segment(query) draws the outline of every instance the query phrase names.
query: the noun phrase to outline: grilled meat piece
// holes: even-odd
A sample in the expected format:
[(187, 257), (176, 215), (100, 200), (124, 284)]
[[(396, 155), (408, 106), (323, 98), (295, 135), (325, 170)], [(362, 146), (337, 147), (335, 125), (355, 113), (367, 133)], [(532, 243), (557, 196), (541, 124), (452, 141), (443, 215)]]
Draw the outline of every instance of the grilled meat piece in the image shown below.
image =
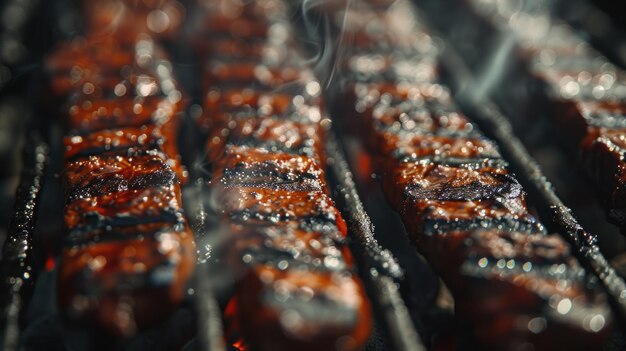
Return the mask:
[(626, 227), (626, 204), (624, 200), (626, 183), (626, 164), (624, 160), (624, 154), (626, 150), (626, 107), (622, 102), (608, 101), (580, 101), (578, 102), (561, 102), (557, 121), (559, 125), (567, 134), (570, 146), (579, 151), (583, 164), (589, 173), (596, 181), (600, 189), (609, 220), (616, 224), (624, 231)]
[(137, 331), (160, 323), (182, 302), (187, 290), (186, 284), (192, 273), (195, 262), (195, 249), (191, 232), (185, 222), (182, 212), (180, 181), (185, 181), (186, 173), (180, 163), (175, 144), (182, 98), (171, 75), (171, 66), (157, 46), (144, 34), (129, 41), (112, 38), (101, 40), (89, 32), (84, 42), (62, 46), (48, 62), (52, 88), (67, 104), (66, 123), (70, 133), (64, 139), (65, 166), (62, 175), (66, 201), (65, 222), (67, 233), (59, 267), (58, 286), (58, 301), (62, 314), (70, 320), (119, 337), (130, 337)]
[(68, 202), (83, 198), (87, 198), (121, 191), (141, 189), (153, 186), (170, 186), (177, 182), (176, 175), (161, 157), (149, 154), (136, 156), (93, 156), (68, 163), (63, 171), (64, 185)]
[[(595, 349), (607, 338), (609, 330), (605, 327), (612, 317), (604, 295), (595, 293), (589, 286), (583, 269), (572, 256), (567, 245), (560, 236), (492, 229), (473, 231), (452, 231), (436, 236), (424, 237), (420, 247), (432, 264), (453, 291), (464, 291), (455, 295), (456, 312), (464, 319), (472, 321), (472, 328), (477, 336), (494, 349), (514, 349), (521, 339), (531, 343), (538, 349), (558, 348), (572, 338), (571, 345), (584, 349)], [(572, 336), (584, 330), (585, 338)]]
[(152, 186), (145, 188), (120, 191), (97, 196), (76, 199), (65, 206), (65, 225), (71, 231), (90, 231), (98, 228), (135, 226), (143, 223), (166, 222), (174, 224), (183, 222), (181, 197), (180, 188), (175, 183), (167, 186)]
[(223, 157), (218, 160), (215, 166), (216, 171), (214, 179), (225, 186), (263, 187), (301, 191), (328, 191), (324, 179), (324, 172), (315, 159), (303, 156), (288, 154), (278, 154), (256, 148), (229, 146)]
[(160, 224), (155, 232), (137, 231), (116, 235), (115, 230), (99, 236), (97, 241), (90, 239), (87, 243), (71, 245), (63, 250), (57, 281), (58, 300), (62, 312), (73, 321), (89, 326), (101, 328), (117, 336), (128, 336), (134, 334), (137, 330), (156, 325), (170, 314), (182, 300), (187, 290), (186, 285), (195, 264), (195, 250), (189, 229)]

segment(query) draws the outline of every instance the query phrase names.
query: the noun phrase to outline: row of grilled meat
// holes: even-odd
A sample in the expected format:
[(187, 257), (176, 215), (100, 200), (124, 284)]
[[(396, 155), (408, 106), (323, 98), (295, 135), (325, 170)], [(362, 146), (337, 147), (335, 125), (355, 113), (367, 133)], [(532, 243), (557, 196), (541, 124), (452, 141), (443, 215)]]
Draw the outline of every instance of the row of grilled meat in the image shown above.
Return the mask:
[(455, 105), (448, 89), (438, 81), (437, 48), (426, 24), (415, 19), (415, 10), (409, 2), (362, 1), (347, 8), (321, 9), (337, 20), (334, 26), (344, 42), (353, 46), (339, 54), (339, 64), (344, 72), (337, 86), (339, 105), (346, 105), (344, 109), (371, 155), (389, 203), (401, 216), (411, 240), (441, 276), (454, 296), (456, 312), (473, 333), (480, 348), (502, 349), (571, 347), (589, 349), (600, 348), (610, 329), (612, 317), (604, 293), (588, 279), (561, 236), (546, 233), (544, 228), (530, 212), (525, 201), (525, 193), (499, 153), (497, 146), (460, 112)]
[(354, 263), (346, 244), (346, 224), (330, 196), (324, 170), (326, 162), (324, 136), (330, 122), (324, 111), (321, 86), (297, 45), (289, 19), (287, 3), (276, 0), (248, 1), (220, 0), (211, 2), (195, 45), (198, 56), (203, 58), (201, 75), (204, 113), (197, 121), (207, 135), (206, 151), (212, 175), (211, 186), (214, 208), (221, 218), (219, 257), (226, 258), (236, 278), (235, 291), (226, 312), (227, 323), (226, 333), (231, 343), (259, 350), (359, 350), (366, 344), (372, 325), (371, 311), (363, 286), (355, 272)]
[[(118, 9), (117, 23), (121, 29), (111, 27), (106, 9), (113, 4), (123, 6), (123, 2), (86, 3), (86, 13), (91, 14), (84, 37), (61, 43), (47, 61), (51, 92), (62, 107), (60, 112), (66, 132), (63, 142), (64, 166), (61, 175), (65, 197), (65, 234), (57, 281), (58, 303), (63, 314), (72, 322), (123, 337), (132, 336), (137, 330), (157, 324), (169, 316), (186, 296), (187, 284), (195, 264), (195, 248), (192, 235), (183, 215), (181, 196), (181, 186), (187, 176), (179, 158), (176, 138), (184, 98), (172, 73), (172, 65), (163, 49), (146, 31), (146, 16), (140, 10), (135, 13)], [(109, 27), (96, 25), (109, 22)]]
[[(257, 349), (360, 349), (368, 338), (372, 324), (370, 307), (346, 245), (346, 225), (330, 197), (324, 174), (323, 134), (329, 123), (321, 103), (321, 88), (295, 46), (284, 44), (292, 40), (285, 4), (278, 1), (261, 1), (244, 4), (234, 1), (214, 1), (196, 44), (200, 56), (209, 58), (202, 80), (206, 98), (203, 130), (210, 133), (206, 149), (213, 174), (212, 191), (221, 215), (220, 254), (229, 264), (238, 284), (228, 310), (228, 332), (235, 346), (251, 345)], [(85, 5), (90, 24), (84, 37), (61, 44), (47, 62), (51, 90), (62, 104), (67, 134), (64, 139), (65, 224), (67, 231), (58, 275), (58, 303), (67, 319), (125, 337), (165, 319), (182, 301), (195, 260), (193, 240), (182, 211), (181, 186), (188, 178), (177, 151), (176, 138), (183, 97), (172, 75), (172, 66), (161, 46), (145, 33), (151, 10), (131, 12), (124, 1)], [(244, 13), (244, 27), (231, 25)], [(232, 33), (232, 28), (243, 28), (243, 32)]]

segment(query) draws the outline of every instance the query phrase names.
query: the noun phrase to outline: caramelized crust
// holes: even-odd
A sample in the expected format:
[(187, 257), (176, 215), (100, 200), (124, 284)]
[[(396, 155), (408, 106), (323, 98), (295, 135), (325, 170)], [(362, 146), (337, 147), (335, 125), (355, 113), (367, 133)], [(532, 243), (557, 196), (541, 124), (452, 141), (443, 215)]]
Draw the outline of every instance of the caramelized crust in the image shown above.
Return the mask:
[(306, 227), (320, 225), (333, 225), (339, 228), (346, 228), (342, 218), (331, 199), (322, 191), (297, 191), (278, 189), (270, 189), (259, 187), (227, 186), (217, 194), (217, 198), (221, 205), (223, 214), (232, 221), (243, 223), (274, 223), (297, 220), (302, 221), (302, 225)]
[(225, 243), (222, 247), (231, 267), (237, 276), (244, 274), (252, 267), (259, 265), (263, 265), (283, 270), (287, 268), (325, 272), (338, 272), (351, 270), (353, 260), (342, 233), (336, 229), (323, 232), (302, 230), (296, 221), (263, 226), (256, 226), (245, 224), (229, 224), (220, 232)]
[(595, 349), (607, 336), (609, 329), (604, 327), (611, 321), (611, 313), (604, 296), (589, 289), (584, 270), (571, 255), (568, 245), (558, 235), (530, 234), (512, 231), (490, 230), (448, 232), (435, 238), (425, 237), (420, 245), (422, 249), (452, 290), (461, 290), (464, 294), (455, 294), (456, 311), (464, 318), (476, 321), (473, 325), (474, 332), (493, 349), (514, 349), (518, 339), (534, 343), (536, 348), (547, 349), (560, 347), (568, 336), (585, 331), (585, 338), (576, 338), (575, 346), (585, 349)]
[(517, 230), (527, 230), (531, 232), (542, 231), (541, 227), (527, 211), (523, 191), (517, 181), (509, 175), (506, 169), (498, 168), (480, 168), (480, 164), (472, 164), (449, 166), (431, 162), (413, 163), (400, 163), (391, 174), (387, 174), (384, 181), (385, 192), (392, 205), (405, 217), (404, 222), (412, 238), (418, 242), (423, 235), (434, 235), (459, 228), (467, 230), (485, 227), (505, 227)]
[(142, 238), (136, 239), (107, 241), (84, 246), (73, 246), (65, 248), (63, 252), (57, 280), (59, 305), (66, 315), (73, 320), (91, 326), (98, 326), (116, 335), (125, 336), (132, 334), (138, 329), (157, 324), (170, 314), (173, 309), (180, 303), (186, 291), (186, 282), (190, 278), (195, 262), (195, 253), (192, 237), (188, 230), (171, 230), (161, 225), (161, 230), (155, 233), (141, 232)]
[(198, 120), (198, 124), (205, 130), (217, 130), (240, 119), (261, 118), (278, 118), (306, 123), (320, 123), (321, 115), (320, 107), (321, 103), (319, 90), (312, 96), (306, 92), (306, 84), (292, 83), (290, 88), (278, 91), (261, 87), (248, 87), (240, 88), (225, 86), (211, 88), (206, 95), (205, 103), (205, 110)]
[(623, 198), (626, 194), (626, 163), (623, 158), (626, 151), (626, 106), (623, 102), (601, 101), (582, 101), (580, 102), (562, 102), (560, 113), (557, 116), (557, 121), (562, 129), (566, 132), (573, 148), (578, 149), (582, 157), (583, 164), (588, 172), (596, 181), (599, 186), (609, 219), (620, 227), (623, 233), (626, 226), (626, 202)]
[(474, 125), (463, 115), (453, 109), (445, 106), (437, 106), (426, 101), (419, 103), (408, 101), (404, 101), (397, 104), (392, 104), (385, 101), (380, 101), (372, 108), (364, 113), (371, 119), (375, 126), (376, 130), (393, 132), (398, 133), (403, 131), (407, 132), (416, 131), (423, 133), (431, 133), (466, 136), (471, 135), (474, 130)]
[(170, 186), (177, 183), (176, 175), (160, 156), (148, 155), (134, 156), (91, 156), (87, 158), (67, 163), (63, 173), (64, 185), (68, 202), (122, 191), (148, 188), (154, 186)]
[(497, 148), (490, 140), (483, 138), (470, 138), (427, 135), (421, 135), (417, 133), (403, 133), (399, 134), (389, 133), (380, 133), (378, 145), (386, 155), (392, 156), (391, 162), (398, 162), (394, 160), (408, 161), (424, 159), (447, 159), (451, 158), (464, 159), (500, 159)]
[(187, 182), (187, 173), (181, 163), (175, 140), (177, 120), (171, 120), (161, 125), (149, 123), (135, 127), (126, 127), (115, 129), (106, 129), (83, 133), (74, 133), (64, 138), (65, 156), (66, 161), (71, 161), (91, 156), (109, 157), (114, 156), (127, 156), (147, 154), (157, 155), (161, 157), (167, 165), (173, 169), (182, 183)]
[(167, 97), (153, 96), (132, 99), (130, 98), (100, 99), (94, 98), (80, 100), (74, 104), (69, 109), (68, 127), (79, 132), (88, 132), (111, 128), (131, 127), (138, 127), (151, 123), (164, 124), (172, 120), (174, 116), (179, 110), (177, 103), (172, 103)]
[(218, 183), (228, 186), (265, 187), (271, 189), (289, 189), (299, 191), (316, 191), (321, 190), (328, 191), (324, 179), (324, 171), (314, 159), (308, 157), (283, 153), (279, 154), (269, 152), (255, 148), (229, 146), (223, 157), (215, 165), (214, 185)]
[(128, 190), (91, 197), (78, 199), (67, 204), (65, 211), (65, 226), (72, 231), (78, 230), (85, 231), (92, 230), (97, 228), (133, 226), (144, 223), (160, 222), (179, 223), (183, 221), (182, 214), (181, 192), (179, 187), (173, 184), (168, 186), (158, 186), (141, 189)]
[(64, 138), (64, 143), (65, 149), (64, 156), (66, 160), (82, 157), (116, 153), (126, 153), (134, 151), (146, 151), (152, 149), (158, 149), (159, 145), (163, 143), (163, 138), (155, 132), (155, 125), (144, 125), (140, 127), (132, 127), (116, 129), (107, 129), (84, 135), (69, 135)]
[(303, 123), (277, 118), (252, 118), (242, 119), (232, 119), (221, 128), (216, 128), (209, 136), (209, 160), (217, 160), (224, 152), (227, 145), (234, 145), (253, 149), (266, 150), (273, 153), (287, 153), (315, 158), (322, 154), (322, 146), (321, 139), (323, 135), (321, 125), (312, 123)]
[[(156, 8), (167, 12), (169, 28), (161, 28), (160, 33), (170, 33), (182, 19), (174, 1), (144, 1), (131, 12), (127, 7), (131, 2), (101, 1), (87, 4), (87, 32), (84, 39), (64, 44), (46, 61), (52, 92), (64, 102), (65, 123), (69, 132), (64, 141), (65, 167), (61, 174), (65, 192), (65, 224), (66, 232), (57, 281), (57, 296), (61, 314), (69, 320), (108, 336), (129, 338), (139, 330), (159, 324), (179, 306), (187, 292), (186, 282), (190, 279), (195, 263), (195, 249), (191, 232), (183, 220), (180, 181), (185, 181), (186, 173), (181, 166), (176, 146), (178, 114), (182, 109), (183, 97), (172, 77), (171, 65), (162, 51), (144, 31), (152, 31), (149, 13)], [(109, 31), (106, 36), (99, 33), (104, 27)]]
[(288, 108), (297, 94), (273, 92), (262, 87), (246, 87), (238, 88), (225, 85), (218, 87), (213, 87), (208, 90), (205, 101), (205, 105), (207, 109), (206, 117), (219, 120), (223, 119), (222, 115), (229, 113), (234, 113), (240, 111), (245, 111), (245, 107), (254, 112), (258, 111), (269, 115), (273, 113), (280, 114), (284, 113)]

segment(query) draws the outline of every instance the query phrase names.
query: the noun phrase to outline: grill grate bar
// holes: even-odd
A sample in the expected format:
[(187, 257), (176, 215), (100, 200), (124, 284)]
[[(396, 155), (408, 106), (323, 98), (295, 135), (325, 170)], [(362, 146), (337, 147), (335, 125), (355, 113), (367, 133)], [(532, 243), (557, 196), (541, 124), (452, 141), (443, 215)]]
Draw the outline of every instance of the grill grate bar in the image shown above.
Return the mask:
[[(215, 296), (213, 287), (209, 278), (213, 270), (209, 267), (214, 261), (212, 254), (212, 248), (203, 248), (210, 234), (212, 221), (216, 221), (213, 215), (207, 211), (203, 197), (209, 196), (205, 180), (200, 176), (195, 177), (195, 182), (189, 184), (187, 191), (184, 195), (184, 201), (188, 207), (186, 211), (197, 244), (197, 261), (195, 275), (192, 284), (194, 292), (194, 306), (197, 317), (197, 349), (203, 351), (225, 351), (224, 334), (222, 326), (222, 317), (218, 301)], [(194, 175), (202, 173), (198, 162), (196, 166), (189, 169)]]
[(198, 315), (198, 349), (202, 351), (226, 351), (223, 334), (221, 316), (218, 303), (214, 296), (208, 279), (205, 278), (210, 274), (206, 263), (197, 265), (196, 270), (195, 309)]
[(22, 307), (28, 303), (37, 272), (33, 255), (33, 235), (37, 218), (37, 211), (42, 190), (45, 167), (48, 160), (48, 146), (41, 138), (37, 132), (31, 132), (23, 149), (22, 156), (22, 163), (23, 167), (17, 189), (7, 237), (2, 249), (2, 268), (0, 284), (2, 284), (0, 307), (2, 312), (1, 321), (2, 328), (0, 332), (2, 349), (6, 351), (16, 350), (19, 342), (19, 319)]

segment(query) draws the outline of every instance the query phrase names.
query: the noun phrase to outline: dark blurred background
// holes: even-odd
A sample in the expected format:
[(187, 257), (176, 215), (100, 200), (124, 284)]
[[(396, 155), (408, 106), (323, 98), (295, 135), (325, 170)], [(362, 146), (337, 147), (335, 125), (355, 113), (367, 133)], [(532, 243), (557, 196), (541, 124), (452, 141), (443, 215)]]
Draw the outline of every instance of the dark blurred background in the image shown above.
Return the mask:
[(58, 38), (70, 35), (78, 30), (79, 21), (74, 8), (73, 0), (46, 1), (42, 0), (0, 0), (0, 243), (4, 242), (12, 210), (14, 193), (18, 183), (21, 166), (20, 157), (27, 130), (34, 128), (34, 121), (46, 122), (55, 117), (46, 114), (42, 105), (42, 88), (45, 84), (42, 78), (41, 70), (42, 60)]
[(591, 3), (592, 3), (604, 12), (610, 16), (615, 25), (619, 27), (623, 30), (626, 30), (626, 12), (624, 12), (626, 9), (626, 1), (620, 0), (592, 0)]

